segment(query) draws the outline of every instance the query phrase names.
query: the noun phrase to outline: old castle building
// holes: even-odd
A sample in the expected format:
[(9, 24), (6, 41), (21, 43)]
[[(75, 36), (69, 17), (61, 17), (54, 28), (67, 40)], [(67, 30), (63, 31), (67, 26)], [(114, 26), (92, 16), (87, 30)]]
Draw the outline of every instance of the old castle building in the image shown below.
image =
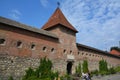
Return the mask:
[(6, 80), (8, 76), (14, 76), (14, 78), (19, 78), (23, 75), (25, 74), (25, 70), (29, 67), (36, 68), (39, 64), (39, 62), (40, 58), (45, 57), (45, 56), (51, 60), (52, 60), (53, 64), (53, 70), (58, 70), (61, 74), (65, 74), (66, 72), (70, 73), (74, 73), (75, 72), (75, 68), (78, 64), (79, 62), (82, 63), (84, 59), (85, 60), (88, 60), (89, 69), (90, 71), (93, 70), (98, 69), (98, 62), (102, 59), (106, 60), (108, 62), (109, 66), (116, 66), (120, 65), (120, 56), (116, 56), (100, 50), (84, 45), (77, 43), (76, 42), (76, 33), (78, 32), (67, 20), (59, 8), (57, 8), (55, 12), (53, 14), (49, 19), (46, 24), (41, 28), (43, 29), (37, 29), (30, 26), (25, 25), (15, 21), (1, 17), (0, 18), (0, 78), (3, 78), (1, 79)]

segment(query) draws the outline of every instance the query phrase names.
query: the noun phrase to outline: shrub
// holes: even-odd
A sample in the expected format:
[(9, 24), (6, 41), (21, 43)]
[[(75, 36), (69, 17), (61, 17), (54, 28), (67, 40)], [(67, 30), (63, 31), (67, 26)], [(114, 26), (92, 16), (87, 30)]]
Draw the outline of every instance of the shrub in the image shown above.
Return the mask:
[(60, 80), (73, 80), (73, 79), (70, 75), (66, 74), (66, 75), (60, 77)]
[(92, 76), (93, 75), (97, 75), (96, 76), (100, 73), (99, 72), (98, 70), (93, 70), (95, 71), (91, 71)]
[(10, 80), (14, 80), (12, 76), (11, 76), (7, 79)]
[(109, 69), (109, 73), (111, 74), (115, 74), (116, 72), (114, 68), (112, 67), (110, 68)]
[(117, 72), (120, 72), (120, 66), (119, 66), (115, 68), (116, 73)]
[(34, 70), (31, 68), (30, 68), (27, 70), (26, 71), (25, 77), (24, 75), (22, 80), (55, 80), (53, 79), (58, 78), (58, 72), (53, 72), (52, 69), (52, 62), (48, 59), (44, 58), (40, 60), (40, 65), (38, 66), (39, 67)]
[(76, 72), (77, 76), (81, 76), (82, 75), (81, 68), (81, 64), (79, 62), (79, 64), (76, 68)]
[(100, 62), (99, 60), (99, 72), (102, 76), (103, 75), (110, 73), (108, 71), (108, 66), (106, 61), (105, 60), (101, 60)]
[(82, 69), (84, 73), (88, 73), (89, 72), (88, 68), (88, 64), (87, 60), (84, 60), (82, 65)]

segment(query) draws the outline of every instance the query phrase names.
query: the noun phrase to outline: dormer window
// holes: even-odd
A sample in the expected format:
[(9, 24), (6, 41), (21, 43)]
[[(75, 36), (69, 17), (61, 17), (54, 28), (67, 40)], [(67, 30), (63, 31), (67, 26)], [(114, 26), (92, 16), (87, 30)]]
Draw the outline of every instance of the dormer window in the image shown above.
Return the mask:
[(0, 39), (0, 45), (5, 45), (5, 41), (6, 43), (5, 39)]
[(22, 48), (22, 43), (23, 42), (19, 41), (17, 43), (17, 48)]

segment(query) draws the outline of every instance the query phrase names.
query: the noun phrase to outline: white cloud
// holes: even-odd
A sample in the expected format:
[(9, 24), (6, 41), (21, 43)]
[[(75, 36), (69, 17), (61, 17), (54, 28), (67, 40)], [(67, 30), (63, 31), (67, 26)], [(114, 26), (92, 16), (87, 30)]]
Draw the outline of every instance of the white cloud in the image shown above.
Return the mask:
[(16, 9), (14, 9), (10, 11), (9, 16), (14, 19), (17, 20), (19, 20), (21, 15), (22, 15), (20, 11)]
[(120, 8), (120, 0), (65, 0), (62, 4), (62, 6), (61, 7), (63, 12), (67, 18), (71, 23), (72, 24), (76, 27), (79, 32), (77, 35), (77, 42), (90, 46), (104, 50), (108, 49), (112, 46), (118, 46), (118, 41), (120, 41)]
[(48, 3), (48, 0), (40, 0), (40, 2), (43, 7), (47, 7)]

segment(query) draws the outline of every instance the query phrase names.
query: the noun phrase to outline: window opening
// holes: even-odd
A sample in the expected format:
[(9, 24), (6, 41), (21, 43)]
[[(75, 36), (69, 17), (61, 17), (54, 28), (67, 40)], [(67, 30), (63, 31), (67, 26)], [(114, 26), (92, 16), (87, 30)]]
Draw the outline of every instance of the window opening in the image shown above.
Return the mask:
[(43, 47), (43, 51), (45, 52), (46, 51), (46, 47)]
[(66, 49), (64, 49), (63, 52), (64, 53), (66, 54)]
[(54, 48), (53, 49), (52, 47), (51, 52), (54, 53)]
[(31, 47), (32, 50), (35, 50), (35, 44), (32, 44)]
[(17, 42), (17, 47), (20, 48), (22, 48), (22, 42), (20, 41)]
[(5, 45), (5, 39), (0, 39), (0, 45)]
[(70, 49), (70, 54), (72, 54), (72, 51)]

